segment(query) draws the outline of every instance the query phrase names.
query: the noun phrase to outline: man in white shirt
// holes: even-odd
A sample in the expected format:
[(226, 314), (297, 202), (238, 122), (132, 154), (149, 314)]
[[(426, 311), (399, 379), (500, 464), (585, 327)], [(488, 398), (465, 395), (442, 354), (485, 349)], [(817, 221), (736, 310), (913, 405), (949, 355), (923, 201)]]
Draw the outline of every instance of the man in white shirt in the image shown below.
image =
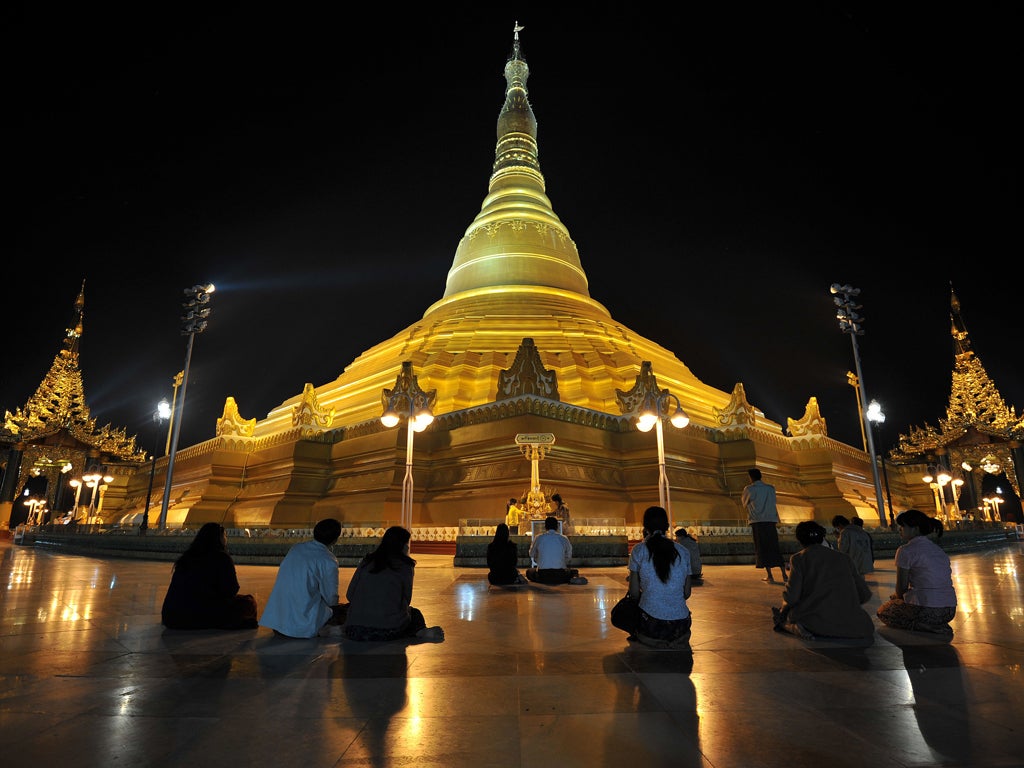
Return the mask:
[(777, 509), (775, 487), (762, 481), (762, 472), (757, 468), (750, 468), (747, 473), (751, 481), (743, 490), (741, 497), (742, 505), (746, 509), (752, 532), (755, 554), (755, 568), (765, 568), (767, 575), (762, 580), (768, 583), (776, 583), (772, 575), (772, 567), (778, 567), (782, 577), (782, 583), (787, 583), (786, 565), (780, 550), (777, 529), (780, 520)]
[(572, 547), (569, 539), (558, 531), (559, 521), (553, 516), (547, 516), (545, 520), (545, 531), (535, 537), (530, 549), (530, 556), (534, 566), (526, 570), (527, 579), (536, 583), (551, 584), (566, 584), (579, 579), (578, 570), (568, 568), (572, 555)]
[(337, 519), (327, 518), (317, 523), (313, 531), (314, 539), (291, 547), (279, 567), (276, 579), (259, 623), (281, 635), (296, 638), (309, 638), (328, 633), (331, 626), (337, 627), (344, 623), (348, 604), (339, 604), (339, 569), (337, 557), (330, 550), (341, 534), (341, 524)]

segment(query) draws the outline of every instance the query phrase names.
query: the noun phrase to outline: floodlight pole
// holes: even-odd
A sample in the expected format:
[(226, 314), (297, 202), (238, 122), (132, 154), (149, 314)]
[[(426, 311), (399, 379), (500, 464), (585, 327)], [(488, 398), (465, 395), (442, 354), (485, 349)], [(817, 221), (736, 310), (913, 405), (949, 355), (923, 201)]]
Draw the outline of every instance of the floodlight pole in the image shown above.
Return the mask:
[(855, 311), (862, 307), (854, 302), (852, 298), (860, 294), (860, 290), (849, 285), (832, 284), (830, 289), (837, 307), (837, 317), (841, 331), (850, 335), (852, 346), (857, 380), (859, 384), (857, 388), (861, 424), (861, 428), (866, 438), (876, 495), (877, 513), (882, 527), (887, 525), (885, 506), (872, 432), (870, 425), (866, 425), (864, 420), (868, 411), (868, 405), (861, 366), (857, 336), (864, 334), (861, 325), (863, 318)]
[(206, 319), (210, 313), (210, 308), (203, 306), (208, 303), (215, 288), (213, 284), (207, 284), (185, 289), (184, 293), (187, 298), (183, 305), (185, 312), (182, 318), (182, 333), (188, 336), (184, 370), (182, 372), (180, 403), (176, 413), (172, 413), (173, 429), (166, 473), (165, 483), (158, 528), (162, 531), (166, 529), (176, 452), (179, 438), (186, 395), (190, 365), (195, 335), (202, 332), (207, 327)]

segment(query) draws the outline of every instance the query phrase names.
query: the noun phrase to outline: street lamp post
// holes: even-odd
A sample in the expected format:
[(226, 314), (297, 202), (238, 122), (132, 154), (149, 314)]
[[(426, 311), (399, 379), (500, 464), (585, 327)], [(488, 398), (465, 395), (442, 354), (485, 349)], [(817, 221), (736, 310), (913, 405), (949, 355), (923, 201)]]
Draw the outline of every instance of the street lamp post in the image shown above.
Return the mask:
[[(860, 290), (851, 286), (835, 283), (829, 288), (837, 309), (836, 315), (841, 332), (849, 334), (851, 339), (856, 372), (861, 413), (867, 413), (867, 402), (862, 372), (857, 337), (864, 334), (862, 327), (863, 317), (856, 312), (862, 306), (853, 302), (853, 297), (860, 295)], [(881, 483), (876, 458), (873, 436), (870, 428), (864, 429), (862, 419), (862, 428), (866, 437), (876, 495), (877, 510), (881, 525), (886, 526), (886, 518)]]
[(407, 422), (407, 439), (405, 473), (402, 490), (401, 524), (409, 531), (412, 527), (413, 478), (412, 473), (414, 433), (423, 431), (435, 419), (431, 409), (436, 396), (436, 390), (425, 392), (418, 385), (417, 377), (413, 374), (411, 361), (404, 361), (393, 390), (384, 389), (382, 397), (383, 412), (380, 421), (387, 429), (397, 425), (403, 416)]
[(207, 326), (207, 319), (211, 310), (207, 305), (216, 287), (212, 284), (194, 286), (184, 290), (185, 300), (182, 305), (185, 313), (182, 317), (182, 334), (188, 337), (186, 352), (185, 365), (181, 375), (181, 402), (173, 416), (174, 420), (173, 431), (168, 458), (164, 491), (159, 521), (159, 530), (165, 530), (172, 486), (173, 470), (183, 414), (191, 358), (195, 335), (203, 332)]
[(155, 426), (155, 433), (154, 448), (151, 465), (151, 470), (145, 506), (143, 515), (139, 530), (139, 535), (146, 535), (149, 522), (149, 513), (154, 483), (157, 455), (159, 445), (162, 422), (170, 417), (171, 407), (164, 398), (158, 404), (152, 416)]
[[(877, 400), (872, 399), (865, 414), (867, 421), (879, 432), (881, 432), (881, 425), (885, 422), (886, 416)], [(891, 496), (891, 493), (887, 474), (885, 454), (883, 450), (881, 460), (882, 474), (885, 488), (890, 526), (895, 526), (895, 519)]]
[(668, 418), (674, 427), (681, 429), (688, 425), (689, 419), (677, 396), (665, 390), (648, 392), (637, 417), (637, 429), (642, 432), (649, 432), (653, 426), (656, 430), (659, 473), (659, 505), (666, 510), (671, 522), (670, 494), (666, 468), (663, 425), (664, 420)]
[(77, 522), (80, 500), (81, 491), (84, 484), (81, 479), (74, 478), (69, 481), (69, 486), (75, 489), (74, 505), (71, 517), (71, 522)]
[[(83, 475), (82, 480), (86, 487), (91, 489), (90, 499), (87, 511), (86, 524), (90, 525), (94, 523), (94, 519), (102, 508), (102, 496), (106, 489), (106, 485), (113, 481), (113, 477), (95, 472), (89, 474)], [(96, 504), (99, 500), (99, 506)]]
[(995, 492), (990, 497), (983, 499), (991, 506), (992, 512), (992, 522), (1001, 522), (1001, 517), (999, 513), (999, 506), (1005, 501)]
[(923, 482), (927, 483), (933, 492), (936, 511), (936, 516), (940, 518), (944, 523), (948, 522), (948, 518), (946, 510), (945, 488), (953, 479), (951, 475), (941, 468), (937, 468), (934, 474), (930, 472), (922, 478)]
[(29, 508), (28, 515), (26, 519), (26, 525), (31, 527), (39, 524), (39, 519), (42, 515), (36, 513), (41, 513), (40, 507), (45, 506), (45, 499), (30, 497), (22, 503)]

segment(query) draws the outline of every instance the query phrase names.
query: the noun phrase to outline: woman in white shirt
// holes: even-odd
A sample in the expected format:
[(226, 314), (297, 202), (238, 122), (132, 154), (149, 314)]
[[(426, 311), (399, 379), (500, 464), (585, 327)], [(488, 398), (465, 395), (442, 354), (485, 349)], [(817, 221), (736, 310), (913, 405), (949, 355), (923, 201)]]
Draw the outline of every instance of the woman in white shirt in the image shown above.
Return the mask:
[(918, 510), (909, 509), (897, 516), (896, 520), (903, 543), (896, 551), (895, 560), (897, 571), (896, 588), (890, 599), (878, 609), (877, 616), (887, 626), (893, 628), (934, 633), (952, 639), (953, 631), (948, 623), (955, 617), (957, 600), (951, 577), (951, 565), (948, 555), (927, 536), (934, 531), (941, 537), (943, 530), (942, 523)]

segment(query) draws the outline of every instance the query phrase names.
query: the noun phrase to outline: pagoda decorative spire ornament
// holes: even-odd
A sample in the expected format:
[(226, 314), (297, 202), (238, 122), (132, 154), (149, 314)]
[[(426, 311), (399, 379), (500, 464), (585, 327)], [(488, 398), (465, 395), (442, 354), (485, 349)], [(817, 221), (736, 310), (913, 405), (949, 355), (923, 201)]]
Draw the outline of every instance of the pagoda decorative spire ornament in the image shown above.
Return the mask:
[(555, 213), (545, 191), (545, 181), (540, 169), (537, 122), (528, 98), (527, 83), (530, 69), (520, 53), (519, 33), (524, 28), (516, 23), (512, 53), (505, 66), (506, 96), (498, 117), (495, 156), (488, 192), (480, 212), (465, 232), (448, 275), (444, 299), (475, 291), (500, 288), (507, 290), (542, 287), (567, 291), (589, 298), (588, 284), (576, 247), (566, 227)]
[(57, 501), (57, 491), (62, 476), (82, 476), (91, 463), (110, 460), (138, 464), (146, 463), (146, 451), (136, 448), (136, 437), (128, 436), (124, 428), (115, 428), (108, 424), (98, 429), (86, 403), (82, 376), (79, 366), (79, 341), (83, 333), (84, 281), (75, 301), (73, 314), (60, 349), (36, 390), (24, 405), (13, 412), (5, 411), (0, 430), (0, 444), (12, 446), (11, 465), (21, 467), (12, 482), (5, 479), (2, 493), (12, 493), (5, 500), (18, 497), (31, 477), (45, 476), (47, 483), (47, 505), (52, 509)]
[(64, 430), (77, 440), (121, 460), (143, 463), (146, 459), (145, 451), (136, 449), (134, 436), (128, 438), (124, 428), (117, 429), (108, 424), (98, 429), (85, 400), (83, 380), (79, 366), (79, 341), (83, 333), (84, 281), (75, 302), (73, 319), (66, 331), (63, 345), (37, 389), (22, 408), (5, 412), (1, 436), (9, 436), (26, 443), (42, 440)]
[(1015, 467), (1012, 458), (1013, 449), (1024, 439), (1024, 416), (1018, 416), (1014, 407), (1007, 405), (972, 347), (958, 298), (951, 286), (951, 332), (954, 350), (954, 364), (949, 402), (944, 419), (939, 419), (939, 429), (926, 423), (923, 427), (913, 427), (908, 435), (899, 435), (898, 447), (891, 452), (893, 461), (914, 461), (924, 457), (948, 453), (951, 446), (955, 446), (957, 458), (973, 466), (980, 466), (989, 456), (998, 459), (1018, 494), (1020, 490), (1019, 468)]

